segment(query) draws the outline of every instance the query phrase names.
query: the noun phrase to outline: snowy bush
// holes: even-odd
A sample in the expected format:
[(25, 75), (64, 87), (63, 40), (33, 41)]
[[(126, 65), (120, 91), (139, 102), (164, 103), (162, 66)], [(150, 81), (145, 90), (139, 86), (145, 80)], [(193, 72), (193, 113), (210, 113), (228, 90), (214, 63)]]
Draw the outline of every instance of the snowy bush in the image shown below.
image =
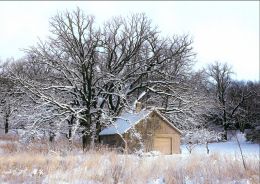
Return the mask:
[(187, 131), (184, 131), (183, 138), (182, 137), (182, 142), (186, 144), (186, 147), (188, 150), (190, 154), (194, 148), (199, 144), (204, 144), (207, 150), (207, 153), (209, 153), (208, 143), (215, 142), (219, 140), (221, 136), (220, 134), (215, 132), (216, 131), (210, 131), (204, 128), (201, 129), (195, 129)]
[(246, 139), (249, 141), (257, 143), (260, 143), (260, 126), (258, 126), (253, 129), (248, 130), (246, 133)]

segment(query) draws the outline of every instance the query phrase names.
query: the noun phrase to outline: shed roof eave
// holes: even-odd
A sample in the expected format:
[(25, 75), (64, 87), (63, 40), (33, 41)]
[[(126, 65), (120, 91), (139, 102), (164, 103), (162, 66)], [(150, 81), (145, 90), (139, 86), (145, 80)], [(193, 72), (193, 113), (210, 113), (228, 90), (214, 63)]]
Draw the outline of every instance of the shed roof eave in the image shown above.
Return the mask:
[(174, 129), (181, 135), (182, 133), (183, 132), (176, 127), (167, 119), (163, 116), (161, 114), (158, 110), (154, 109), (153, 112), (154, 112), (160, 117), (168, 124)]

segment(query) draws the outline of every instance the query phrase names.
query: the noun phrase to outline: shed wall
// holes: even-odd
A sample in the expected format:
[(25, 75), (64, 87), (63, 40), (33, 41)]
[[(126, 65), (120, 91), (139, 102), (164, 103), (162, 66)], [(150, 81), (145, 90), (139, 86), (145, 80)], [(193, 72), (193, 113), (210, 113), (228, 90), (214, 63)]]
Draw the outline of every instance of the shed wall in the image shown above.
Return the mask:
[[(129, 130), (128, 132), (123, 135), (127, 144), (128, 152), (130, 153), (143, 147), (144, 151), (148, 152), (157, 149), (162, 149), (158, 151), (164, 152), (167, 154), (180, 153), (180, 133), (177, 131), (164, 120), (159, 116), (155, 113), (151, 113), (149, 117), (143, 120), (135, 126), (136, 133), (133, 134), (133, 130)], [(125, 147), (124, 142), (119, 135), (106, 135), (101, 137), (101, 142), (110, 146), (119, 147)], [(140, 142), (140, 139), (138, 139), (138, 134), (142, 137), (143, 143)], [(171, 147), (163, 148), (166, 146), (170, 146)]]

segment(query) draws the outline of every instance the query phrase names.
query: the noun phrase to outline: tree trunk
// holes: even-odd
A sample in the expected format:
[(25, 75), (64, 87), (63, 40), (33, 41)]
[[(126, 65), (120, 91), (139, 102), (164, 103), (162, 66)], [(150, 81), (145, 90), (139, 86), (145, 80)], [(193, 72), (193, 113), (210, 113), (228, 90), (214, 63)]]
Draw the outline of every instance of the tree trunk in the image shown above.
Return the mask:
[(5, 134), (7, 134), (9, 130), (9, 116), (6, 115), (5, 124)]
[(83, 151), (86, 149), (87, 145), (87, 138), (85, 134), (83, 132), (82, 141), (82, 145)]
[(66, 121), (68, 121), (68, 130), (69, 128), (68, 132), (67, 137), (69, 140), (70, 141), (72, 137), (72, 128), (74, 116), (72, 115), (71, 119)]
[(209, 154), (208, 142), (206, 142), (206, 144), (207, 154)]
[[(223, 114), (223, 118), (224, 132), (223, 136), (224, 140), (227, 140), (227, 131), (229, 126), (227, 122), (226, 111), (225, 109), (224, 109)], [(223, 103), (224, 108), (225, 108), (225, 103)]]
[(239, 126), (240, 132), (244, 133), (245, 127), (245, 123), (241, 120), (240, 119)]
[(88, 147), (90, 145), (91, 139), (90, 134), (89, 136), (86, 130), (85, 130), (81, 133), (83, 133), (82, 138), (82, 147), (84, 152)]
[(91, 132), (92, 134), (91, 130), (92, 132), (91, 127), (91, 116), (89, 116), (91, 115), (87, 116), (87, 120), (89, 121), (85, 122), (84, 121), (83, 127), (84, 125), (84, 130), (82, 132), (82, 145), (83, 151), (85, 151), (91, 143)]
[(52, 132), (50, 132), (49, 137), (49, 141), (52, 142), (54, 141), (55, 134)]
[(96, 143), (100, 143), (99, 133), (101, 132), (101, 125), (99, 119), (96, 124), (96, 137), (97, 135)]
[(224, 129), (223, 138), (225, 140), (227, 140), (227, 127), (228, 126), (224, 125)]
[(52, 142), (54, 140), (55, 134), (52, 130), (54, 130), (53, 125), (54, 127), (53, 123), (54, 124), (53, 122), (49, 122), (50, 129), (49, 134), (49, 141)]
[(71, 140), (72, 136), (72, 130), (71, 126), (69, 126), (68, 139)]
[(90, 145), (90, 149), (94, 149), (95, 148), (95, 144), (97, 141), (98, 136), (96, 126), (97, 126), (96, 123), (92, 122), (91, 132), (90, 139), (91, 137)]
[(72, 149), (72, 122), (71, 124), (69, 120), (69, 127), (68, 134), (65, 136), (68, 138), (69, 144), (69, 151), (73, 150)]

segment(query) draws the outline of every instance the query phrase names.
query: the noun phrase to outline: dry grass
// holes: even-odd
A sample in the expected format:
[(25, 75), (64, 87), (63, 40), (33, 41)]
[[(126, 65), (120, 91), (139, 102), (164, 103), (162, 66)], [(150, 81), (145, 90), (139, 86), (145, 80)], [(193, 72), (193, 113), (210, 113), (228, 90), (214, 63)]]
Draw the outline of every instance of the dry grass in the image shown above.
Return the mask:
[(6, 142), (8, 143), (4, 143), (0, 145), (1, 151), (2, 149), (4, 153), (10, 153), (17, 152), (17, 144), (13, 142)]
[(217, 154), (207, 155), (203, 155), (193, 154), (184, 156), (178, 155), (170, 156), (140, 157), (133, 155), (123, 155), (104, 148), (100, 148), (83, 153), (80, 149), (75, 147), (72, 152), (62, 151), (62, 147), (66, 150), (64, 144), (52, 145), (54, 151), (50, 151), (50, 145), (43, 141), (41, 143), (36, 141), (32, 144), (21, 148), (15, 144), (0, 145), (2, 149), (6, 152), (0, 156), (0, 183), (6, 182), (9, 183), (48, 183), (52, 184), (61, 183), (84, 183), (92, 181), (96, 183), (106, 183), (143, 184), (159, 177), (163, 178), (166, 184), (170, 184), (187, 183), (191, 181), (194, 183), (227, 183), (231, 182), (236, 183), (250, 183), (254, 184), (259, 183), (259, 157), (246, 157), (247, 170), (244, 169), (240, 157), (235, 155), (221, 155)]
[(1, 132), (0, 136), (0, 140), (3, 141), (18, 141), (19, 138), (18, 135), (8, 134), (2, 134)]

